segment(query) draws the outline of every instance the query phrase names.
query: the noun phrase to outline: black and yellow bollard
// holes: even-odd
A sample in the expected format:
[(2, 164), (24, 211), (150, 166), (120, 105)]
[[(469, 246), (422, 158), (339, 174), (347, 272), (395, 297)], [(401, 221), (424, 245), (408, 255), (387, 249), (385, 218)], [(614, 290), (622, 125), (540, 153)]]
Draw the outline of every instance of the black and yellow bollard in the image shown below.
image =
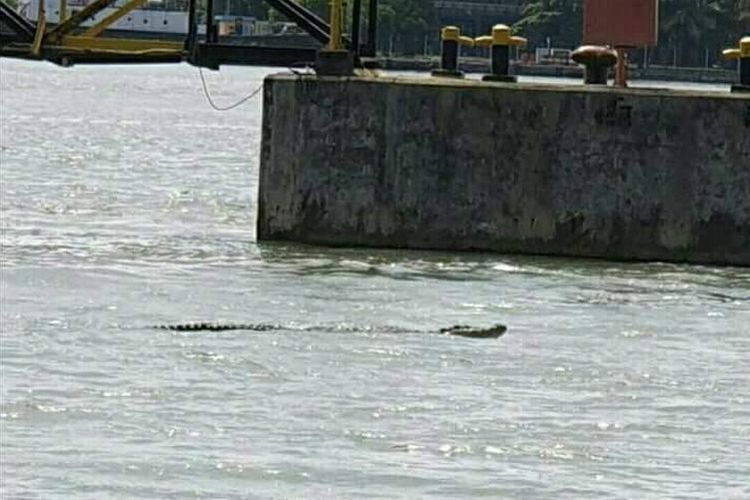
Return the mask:
[(455, 26), (446, 26), (441, 31), (441, 68), (431, 72), (433, 76), (444, 77), (462, 78), (464, 76), (458, 67), (458, 61), (461, 45), (472, 47), (474, 46), (474, 39), (469, 37), (462, 36), (459, 28)]
[(571, 55), (571, 59), (577, 63), (585, 66), (584, 77), (584, 83), (588, 85), (607, 85), (609, 70), (618, 62), (618, 54), (616, 50), (607, 47), (588, 45), (577, 48)]
[(345, 48), (342, 37), (343, 29), (343, 0), (330, 0), (330, 35), (328, 45), (318, 51), (315, 69), (317, 74), (323, 76), (347, 76), (353, 74), (354, 63), (353, 58), (353, 54)]
[(739, 61), (740, 83), (732, 86), (732, 92), (750, 92), (750, 36), (746, 36), (741, 39), (739, 44), (739, 48), (733, 49), (728, 49), (723, 52), (724, 57), (728, 59), (736, 59)]
[(514, 46), (519, 46), (524, 45), (528, 42), (525, 38), (517, 36), (511, 36), (510, 29), (507, 25), (499, 24), (492, 27), (492, 34), (488, 36), (483, 36), (475, 39), (475, 46), (491, 47), (491, 74), (485, 75), (483, 81), (516, 82), (518, 78), (510, 75), (510, 48)]

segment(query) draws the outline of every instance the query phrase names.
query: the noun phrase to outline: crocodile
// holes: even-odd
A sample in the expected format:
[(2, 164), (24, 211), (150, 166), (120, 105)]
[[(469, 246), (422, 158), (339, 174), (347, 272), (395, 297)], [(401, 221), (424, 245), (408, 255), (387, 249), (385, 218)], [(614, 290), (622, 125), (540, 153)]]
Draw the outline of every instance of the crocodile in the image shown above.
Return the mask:
[[(183, 323), (181, 324), (170, 324), (156, 325), (154, 329), (182, 332), (195, 332), (206, 331), (213, 332), (246, 330), (251, 331), (262, 332), (285, 329), (282, 325), (267, 324), (263, 323), (255, 324), (231, 323), (227, 324), (221, 323)], [(490, 327), (474, 327), (466, 325), (457, 325), (437, 330), (416, 331), (412, 330), (395, 330), (391, 328), (386, 328), (382, 330), (401, 333), (433, 333), (479, 339), (498, 338), (506, 333), (507, 327), (501, 324), (497, 324)], [(308, 332), (317, 328), (304, 328)], [(368, 331), (377, 331), (377, 328), (368, 329)], [(334, 328), (330, 330), (343, 331), (340, 329)]]
[(440, 329), (439, 333), (446, 335), (451, 335), (472, 338), (497, 338), (505, 334), (507, 330), (506, 326), (501, 324), (497, 324), (487, 328), (480, 328), (464, 325), (457, 325), (447, 328)]

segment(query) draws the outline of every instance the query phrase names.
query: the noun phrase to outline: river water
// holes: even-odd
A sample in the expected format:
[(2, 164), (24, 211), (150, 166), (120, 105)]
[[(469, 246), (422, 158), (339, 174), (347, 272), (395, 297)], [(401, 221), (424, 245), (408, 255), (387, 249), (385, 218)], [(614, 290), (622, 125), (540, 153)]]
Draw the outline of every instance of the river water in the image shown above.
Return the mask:
[[(4, 60), (0, 62), (2, 258), (1, 279), (0, 497), (5, 498), (551, 498), (750, 498), (750, 269), (424, 252), (329, 249), (254, 241), (261, 109), (259, 98), (232, 112), (213, 112), (204, 101), (197, 70), (186, 66), (62, 68)], [(267, 70), (225, 69), (205, 75), (215, 101), (228, 105), (257, 88)], [(273, 326), (269, 331), (176, 332), (151, 329), (151, 325), (187, 321), (232, 321)], [(487, 341), (437, 335), (432, 331), (454, 324), (489, 325), (500, 322), (510, 327), (505, 337)]]

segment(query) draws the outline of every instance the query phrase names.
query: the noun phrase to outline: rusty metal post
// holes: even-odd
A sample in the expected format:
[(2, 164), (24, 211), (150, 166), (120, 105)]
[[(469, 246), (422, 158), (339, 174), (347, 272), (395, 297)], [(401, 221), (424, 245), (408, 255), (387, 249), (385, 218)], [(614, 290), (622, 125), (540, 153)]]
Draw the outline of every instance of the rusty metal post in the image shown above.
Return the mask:
[(615, 76), (615, 86), (621, 88), (627, 88), (627, 55), (626, 48), (622, 47), (615, 47), (617, 54), (617, 60)]

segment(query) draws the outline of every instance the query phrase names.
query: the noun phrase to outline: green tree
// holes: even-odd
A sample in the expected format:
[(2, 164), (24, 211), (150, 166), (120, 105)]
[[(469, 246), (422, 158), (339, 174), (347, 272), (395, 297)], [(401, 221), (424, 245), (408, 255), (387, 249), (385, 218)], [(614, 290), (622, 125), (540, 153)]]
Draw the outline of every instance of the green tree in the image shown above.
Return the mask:
[(727, 2), (719, 0), (664, 0), (662, 4), (660, 32), (663, 41), (667, 43), (674, 56), (674, 62), (681, 65), (692, 66), (700, 66), (703, 58), (705, 49), (712, 47), (714, 51), (718, 50), (719, 40), (723, 41), (724, 34), (717, 35), (720, 28), (729, 28), (726, 24), (729, 20)]
[(263, 20), (268, 20), (269, 9), (267, 4), (262, 0), (245, 0), (246, 10), (249, 14), (254, 16), (258, 19)]
[[(659, 46), (651, 52), (651, 62), (687, 66), (701, 66), (707, 62), (713, 64), (719, 61), (720, 49), (734, 45), (743, 34), (750, 34), (750, 0), (660, 0)], [(574, 47), (580, 44), (584, 0), (525, 0), (521, 17), (513, 29), (529, 39), (531, 46), (544, 45), (548, 36), (556, 47)]]
[(545, 45), (548, 37), (554, 47), (574, 47), (580, 45), (582, 29), (582, 0), (528, 0), (523, 7), (520, 20), (513, 25), (514, 30), (530, 40), (531, 45), (536, 46)]
[(425, 37), (431, 35), (433, 22), (435, 16), (434, 3), (430, 1), (420, 0), (379, 0), (379, 38), (381, 50), (388, 50), (392, 49), (396, 52), (414, 53), (421, 52)]
[(750, 0), (728, 0), (730, 7), (728, 10), (732, 20), (733, 20), (733, 31), (743, 35), (750, 35)]
[(327, 20), (329, 16), (328, 11), (329, 0), (300, 0), (299, 3), (310, 10), (314, 12), (322, 18)]
[(667, 52), (667, 57), (663, 57), (661, 62), (686, 66), (700, 66), (708, 62), (712, 64), (719, 61), (719, 54), (722, 49), (736, 45), (741, 36), (750, 34), (750, 0), (664, 0), (661, 5), (660, 48), (663, 56)]

